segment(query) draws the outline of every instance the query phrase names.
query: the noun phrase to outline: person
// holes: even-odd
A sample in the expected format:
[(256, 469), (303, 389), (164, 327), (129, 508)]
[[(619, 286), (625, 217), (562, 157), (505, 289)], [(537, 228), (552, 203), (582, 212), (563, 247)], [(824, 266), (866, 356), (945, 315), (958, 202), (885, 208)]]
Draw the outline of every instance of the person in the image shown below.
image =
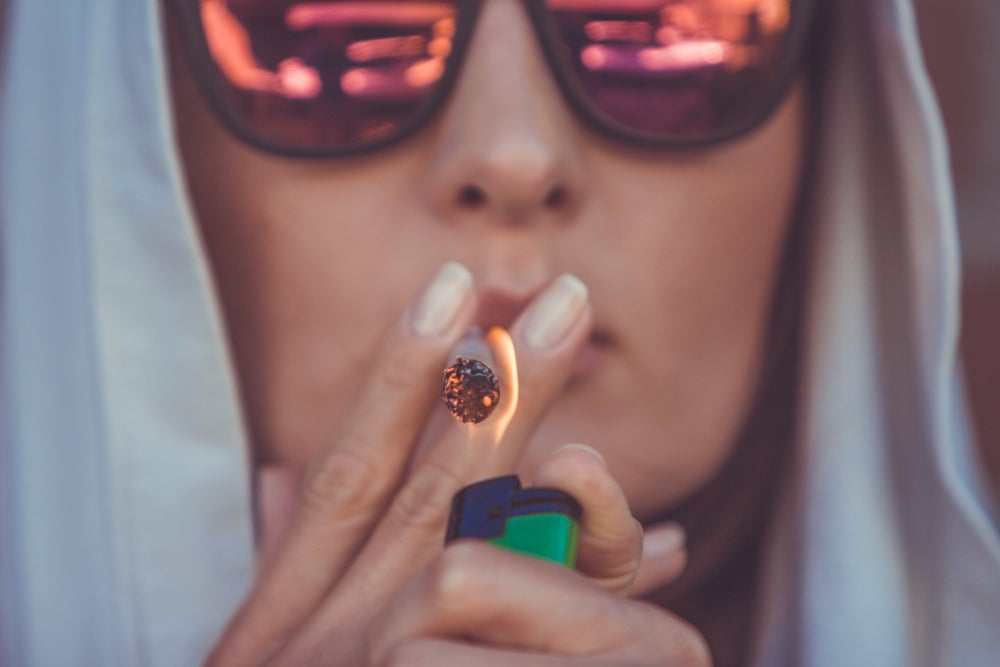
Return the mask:
[[(325, 664), (988, 665), (995, 659), (1000, 615), (1000, 551), (996, 515), (975, 462), (955, 362), (958, 259), (943, 137), (906, 0), (641, 2), (290, 3), (61, 1), (56, 5), (15, 1), (7, 19), (0, 177), (3, 253), (0, 646), (2, 664)], [(450, 496), (466, 483), (515, 470), (528, 483), (564, 489), (583, 506), (577, 572), (471, 541), (442, 546)], [(438, 402), (441, 369), (471, 327), (506, 329), (517, 364), (513, 373), (502, 334), (489, 335), (512, 414), (495, 446), (477, 447)], [(670, 25), (656, 43), (657, 16), (698, 18), (695, 34)]]

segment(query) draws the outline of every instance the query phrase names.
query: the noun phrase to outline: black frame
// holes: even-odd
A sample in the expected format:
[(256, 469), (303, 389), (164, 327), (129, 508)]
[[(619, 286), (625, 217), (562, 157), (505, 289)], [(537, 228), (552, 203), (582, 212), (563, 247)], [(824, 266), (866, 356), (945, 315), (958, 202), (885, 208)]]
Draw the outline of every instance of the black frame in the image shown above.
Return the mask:
[[(244, 142), (262, 151), (282, 156), (319, 159), (355, 156), (375, 152), (402, 142), (420, 130), (439, 110), (450, 94), (463, 66), (466, 53), (485, 0), (458, 0), (456, 31), (444, 73), (432, 92), (420, 105), (411, 117), (386, 136), (334, 148), (300, 146), (269, 140), (243, 122), (226, 95), (221, 73), (214, 64), (199, 16), (199, 0), (166, 0), (179, 20), (186, 56), (202, 91), (226, 128)], [(545, 4), (540, 0), (522, 0), (550, 68), (567, 103), (584, 124), (606, 138), (639, 148), (684, 151), (707, 148), (730, 141), (750, 132), (770, 117), (781, 102), (805, 64), (807, 47), (813, 35), (813, 20), (819, 0), (791, 0), (788, 46), (784, 51), (774, 83), (764, 96), (760, 110), (743, 123), (692, 139), (667, 138), (629, 128), (609, 117), (592, 103), (577, 81), (571, 65), (559, 50), (561, 38)]]

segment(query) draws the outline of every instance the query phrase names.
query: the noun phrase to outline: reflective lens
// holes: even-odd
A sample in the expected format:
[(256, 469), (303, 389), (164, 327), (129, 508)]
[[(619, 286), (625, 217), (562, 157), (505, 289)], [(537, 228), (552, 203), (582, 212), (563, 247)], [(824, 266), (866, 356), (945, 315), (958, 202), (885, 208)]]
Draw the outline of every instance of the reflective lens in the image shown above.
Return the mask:
[[(416, 126), (435, 104), (435, 95), (447, 75), (453, 50), (460, 49), (467, 36), (456, 35), (457, 26), (471, 25), (468, 10), (482, 4), (474, 0), (436, 1), (402, 0), (197, 0), (198, 16), (216, 77), (215, 95), (245, 137), (282, 150), (332, 154), (380, 144)], [(694, 143), (746, 127), (767, 111), (788, 71), (794, 7), (805, 0), (528, 0), (527, 6), (565, 91), (587, 119), (606, 131), (666, 142)]]
[(411, 120), (443, 73), (455, 31), (456, 2), (356, 1), (289, 2), (285, 0), (200, 0), (200, 18), (211, 55), (224, 80), (225, 95), (246, 128), (273, 143), (315, 147), (358, 145), (390, 134)]
[(787, 52), (792, 0), (548, 0), (576, 83), (588, 105), (625, 129), (665, 139), (691, 140), (739, 126), (763, 110), (779, 79), (783, 57)]

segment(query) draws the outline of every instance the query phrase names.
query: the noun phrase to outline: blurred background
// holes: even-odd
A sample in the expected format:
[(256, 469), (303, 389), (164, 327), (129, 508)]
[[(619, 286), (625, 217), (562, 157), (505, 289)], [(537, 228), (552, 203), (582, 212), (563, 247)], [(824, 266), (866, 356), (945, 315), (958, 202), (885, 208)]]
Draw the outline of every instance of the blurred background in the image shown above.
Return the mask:
[(1000, 202), (997, 189), (1000, 184), (1000, 70), (1000, 3), (995, 0), (917, 0), (920, 28), (928, 66), (940, 99), (952, 143), (952, 154), (962, 227), (966, 267), (973, 272), (995, 270), (1000, 262), (1000, 229), (997, 206)]
[(985, 460), (992, 474), (995, 489), (1000, 497), (1000, 66), (1000, 3), (996, 0), (915, 0), (928, 68), (938, 94), (949, 135), (963, 249), (965, 277), (962, 344), (971, 402)]

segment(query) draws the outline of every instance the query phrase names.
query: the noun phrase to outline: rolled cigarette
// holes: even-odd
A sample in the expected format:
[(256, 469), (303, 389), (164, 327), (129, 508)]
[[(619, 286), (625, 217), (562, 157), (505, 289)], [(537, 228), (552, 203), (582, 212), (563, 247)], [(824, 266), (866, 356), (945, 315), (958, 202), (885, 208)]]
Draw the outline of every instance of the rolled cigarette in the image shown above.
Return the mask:
[(449, 410), (455, 418), (465, 423), (479, 423), (489, 417), (500, 402), (500, 382), (491, 366), (492, 356), (490, 349), (484, 342), (481, 330), (474, 328), (456, 348), (455, 362), (444, 370), (442, 381), (442, 397)]
[(489, 417), (500, 402), (500, 383), (493, 370), (480, 360), (458, 356), (454, 364), (444, 370), (442, 386), (442, 398), (453, 416), (463, 422), (479, 423)]

